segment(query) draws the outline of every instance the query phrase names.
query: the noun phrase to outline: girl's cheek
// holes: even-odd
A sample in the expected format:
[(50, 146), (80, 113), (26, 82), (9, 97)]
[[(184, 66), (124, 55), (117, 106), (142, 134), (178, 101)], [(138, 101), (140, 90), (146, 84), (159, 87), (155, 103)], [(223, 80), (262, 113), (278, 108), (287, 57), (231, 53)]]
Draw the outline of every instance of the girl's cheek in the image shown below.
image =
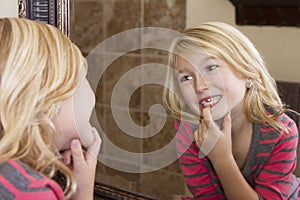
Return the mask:
[(195, 93), (195, 92), (191, 85), (185, 84), (186, 85), (181, 85), (180, 87), (181, 93), (183, 97), (187, 96), (187, 97), (194, 93)]
[(197, 99), (194, 89), (191, 87), (181, 87), (181, 94), (184, 100), (184, 104), (186, 104), (190, 106), (194, 104), (197, 100)]
[(215, 88), (216, 87), (224, 91), (226, 91), (231, 88), (228, 88), (228, 84), (227, 83), (231, 80), (227, 80), (227, 78), (223, 76), (219, 75), (215, 75), (217, 76), (211, 77), (210, 82), (212, 86), (213, 84)]

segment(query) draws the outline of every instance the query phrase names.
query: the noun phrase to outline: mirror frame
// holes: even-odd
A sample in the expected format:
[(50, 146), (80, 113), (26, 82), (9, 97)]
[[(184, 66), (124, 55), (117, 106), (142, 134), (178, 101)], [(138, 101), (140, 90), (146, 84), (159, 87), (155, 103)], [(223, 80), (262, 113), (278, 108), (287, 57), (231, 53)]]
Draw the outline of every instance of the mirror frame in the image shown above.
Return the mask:
[(71, 4), (72, 4), (71, 0), (18, 0), (18, 7), (19, 9), (18, 14), (20, 18), (25, 18), (38, 21), (41, 21), (55, 26), (60, 30), (66, 35), (69, 37), (70, 36), (70, 32)]

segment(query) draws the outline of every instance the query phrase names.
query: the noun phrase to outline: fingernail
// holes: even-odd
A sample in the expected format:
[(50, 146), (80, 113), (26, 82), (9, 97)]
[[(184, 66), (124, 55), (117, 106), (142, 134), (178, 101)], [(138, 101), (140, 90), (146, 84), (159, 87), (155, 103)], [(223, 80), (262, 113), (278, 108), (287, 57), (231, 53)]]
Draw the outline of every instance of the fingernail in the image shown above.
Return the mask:
[(77, 140), (72, 140), (71, 145), (76, 148), (77, 148), (81, 145), (80, 144), (79, 140), (75, 139)]

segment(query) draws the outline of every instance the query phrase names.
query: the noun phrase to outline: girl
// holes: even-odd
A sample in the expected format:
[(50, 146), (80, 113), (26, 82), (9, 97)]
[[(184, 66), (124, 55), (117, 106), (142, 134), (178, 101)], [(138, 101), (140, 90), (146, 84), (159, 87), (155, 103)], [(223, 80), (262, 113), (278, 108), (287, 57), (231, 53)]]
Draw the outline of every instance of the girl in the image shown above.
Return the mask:
[[(0, 199), (10, 200), (15, 199), (45, 199), (49, 200), (64, 199), (93, 199), (93, 191), (95, 170), (97, 162), (97, 157), (101, 140), (96, 130), (91, 128), (88, 121), (94, 104), (94, 94), (85, 78), (86, 70), (86, 62), (79, 49), (55, 27), (40, 22), (14, 18), (2, 18), (0, 22), (0, 111)], [(58, 173), (64, 177), (64, 183), (60, 186), (53, 180)], [(78, 96), (84, 97), (86, 104), (78, 104)], [(64, 163), (60, 160), (63, 156), (58, 153), (65, 149)], [(83, 151), (81, 145), (86, 146), (87, 152)]]
[(297, 126), (285, 113), (285, 109), (278, 95), (275, 82), (268, 72), (261, 56), (249, 39), (236, 29), (228, 24), (217, 22), (203, 24), (198, 27), (186, 30), (183, 35), (175, 40), (172, 46), (169, 62), (175, 71), (170, 70), (167, 76), (166, 85), (170, 90), (164, 90), (164, 102), (166, 106), (177, 119), (175, 123), (177, 131), (176, 135), (180, 166), (188, 187), (195, 199), (235, 199), (239, 200), (276, 199), (300, 199), (300, 181), (293, 173), (296, 167), (298, 134)]

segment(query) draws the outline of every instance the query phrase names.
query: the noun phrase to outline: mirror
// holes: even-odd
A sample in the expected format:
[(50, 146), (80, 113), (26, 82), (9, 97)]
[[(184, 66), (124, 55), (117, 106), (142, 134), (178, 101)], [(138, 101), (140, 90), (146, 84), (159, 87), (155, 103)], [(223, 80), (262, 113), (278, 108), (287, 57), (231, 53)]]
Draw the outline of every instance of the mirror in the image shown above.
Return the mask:
[[(151, 47), (155, 44), (161, 44), (165, 41), (165, 37), (161, 40), (152, 40), (157, 38), (147, 32), (145, 36), (141, 36), (137, 31), (135, 35), (129, 34), (124, 42), (130, 42), (123, 45), (117, 43), (116, 47), (126, 47), (131, 42), (138, 47), (137, 51), (130, 51), (116, 59), (108, 68), (100, 79), (96, 93), (97, 101), (96, 108), (97, 118), (105, 134), (113, 145), (126, 151), (139, 154), (138, 161), (131, 163), (126, 155), (121, 164), (112, 156), (107, 156), (106, 163), (98, 162), (96, 178), (95, 195), (104, 193), (110, 196), (127, 197), (131, 195), (140, 196), (135, 199), (150, 199), (154, 197), (158, 199), (172, 199), (187, 192), (177, 159), (175, 145), (171, 144), (173, 162), (164, 165), (158, 169), (150, 172), (139, 172), (145, 166), (158, 165), (162, 161), (169, 161), (170, 156), (162, 153), (149, 159), (145, 156), (145, 152), (154, 152), (167, 146), (174, 137), (175, 133), (172, 116), (167, 116), (164, 121), (159, 110), (149, 116), (149, 109), (155, 104), (162, 105), (161, 101), (162, 87), (157, 84), (144, 84), (132, 93), (129, 104), (130, 116), (121, 119), (132, 119), (143, 133), (160, 129), (153, 137), (145, 138), (131, 137), (124, 131), (120, 129), (112, 112), (116, 111), (121, 115), (125, 114), (123, 107), (111, 106), (111, 98), (116, 82), (126, 73), (132, 72), (132, 69), (142, 64), (157, 63), (161, 65), (167, 65), (167, 53), (158, 49), (141, 49), (141, 44), (146, 44)], [(107, 39), (128, 30), (133, 30), (137, 28), (150, 27), (166, 28), (169, 30), (182, 31), (186, 24), (186, 0), (149, 1), (145, 0), (57, 0), (19, 0), (20, 16), (54, 25), (71, 38), (87, 58), (93, 49)], [(164, 77), (162, 73), (158, 74), (155, 70), (147, 72), (144, 77), (152, 82)], [(140, 76), (121, 85), (130, 88), (137, 83)], [(135, 173), (119, 170), (118, 166), (124, 166), (136, 171)], [(105, 53), (108, 57), (116, 54), (115, 49), (109, 48)], [(89, 65), (89, 70), (94, 74), (95, 67)], [(146, 36), (152, 39), (148, 42)], [(102, 56), (95, 55), (96, 59)], [(96, 63), (101, 64), (103, 59)], [(114, 164), (111, 168), (108, 164)], [(106, 195), (104, 199), (109, 199)], [(121, 96), (125, 98), (126, 94)]]
[[(69, 37), (70, 35), (71, 1), (69, 0), (18, 0), (18, 5), (19, 9), (18, 14), (20, 18), (25, 18), (38, 21), (44, 22), (55, 26), (66, 35)], [(110, 185), (96, 181), (94, 189), (94, 199), (98, 200), (103, 199), (109, 200), (128, 199), (153, 200), (156, 200), (150, 197), (133, 192)], [(62, 177), (57, 177), (59, 183), (65, 179)]]

